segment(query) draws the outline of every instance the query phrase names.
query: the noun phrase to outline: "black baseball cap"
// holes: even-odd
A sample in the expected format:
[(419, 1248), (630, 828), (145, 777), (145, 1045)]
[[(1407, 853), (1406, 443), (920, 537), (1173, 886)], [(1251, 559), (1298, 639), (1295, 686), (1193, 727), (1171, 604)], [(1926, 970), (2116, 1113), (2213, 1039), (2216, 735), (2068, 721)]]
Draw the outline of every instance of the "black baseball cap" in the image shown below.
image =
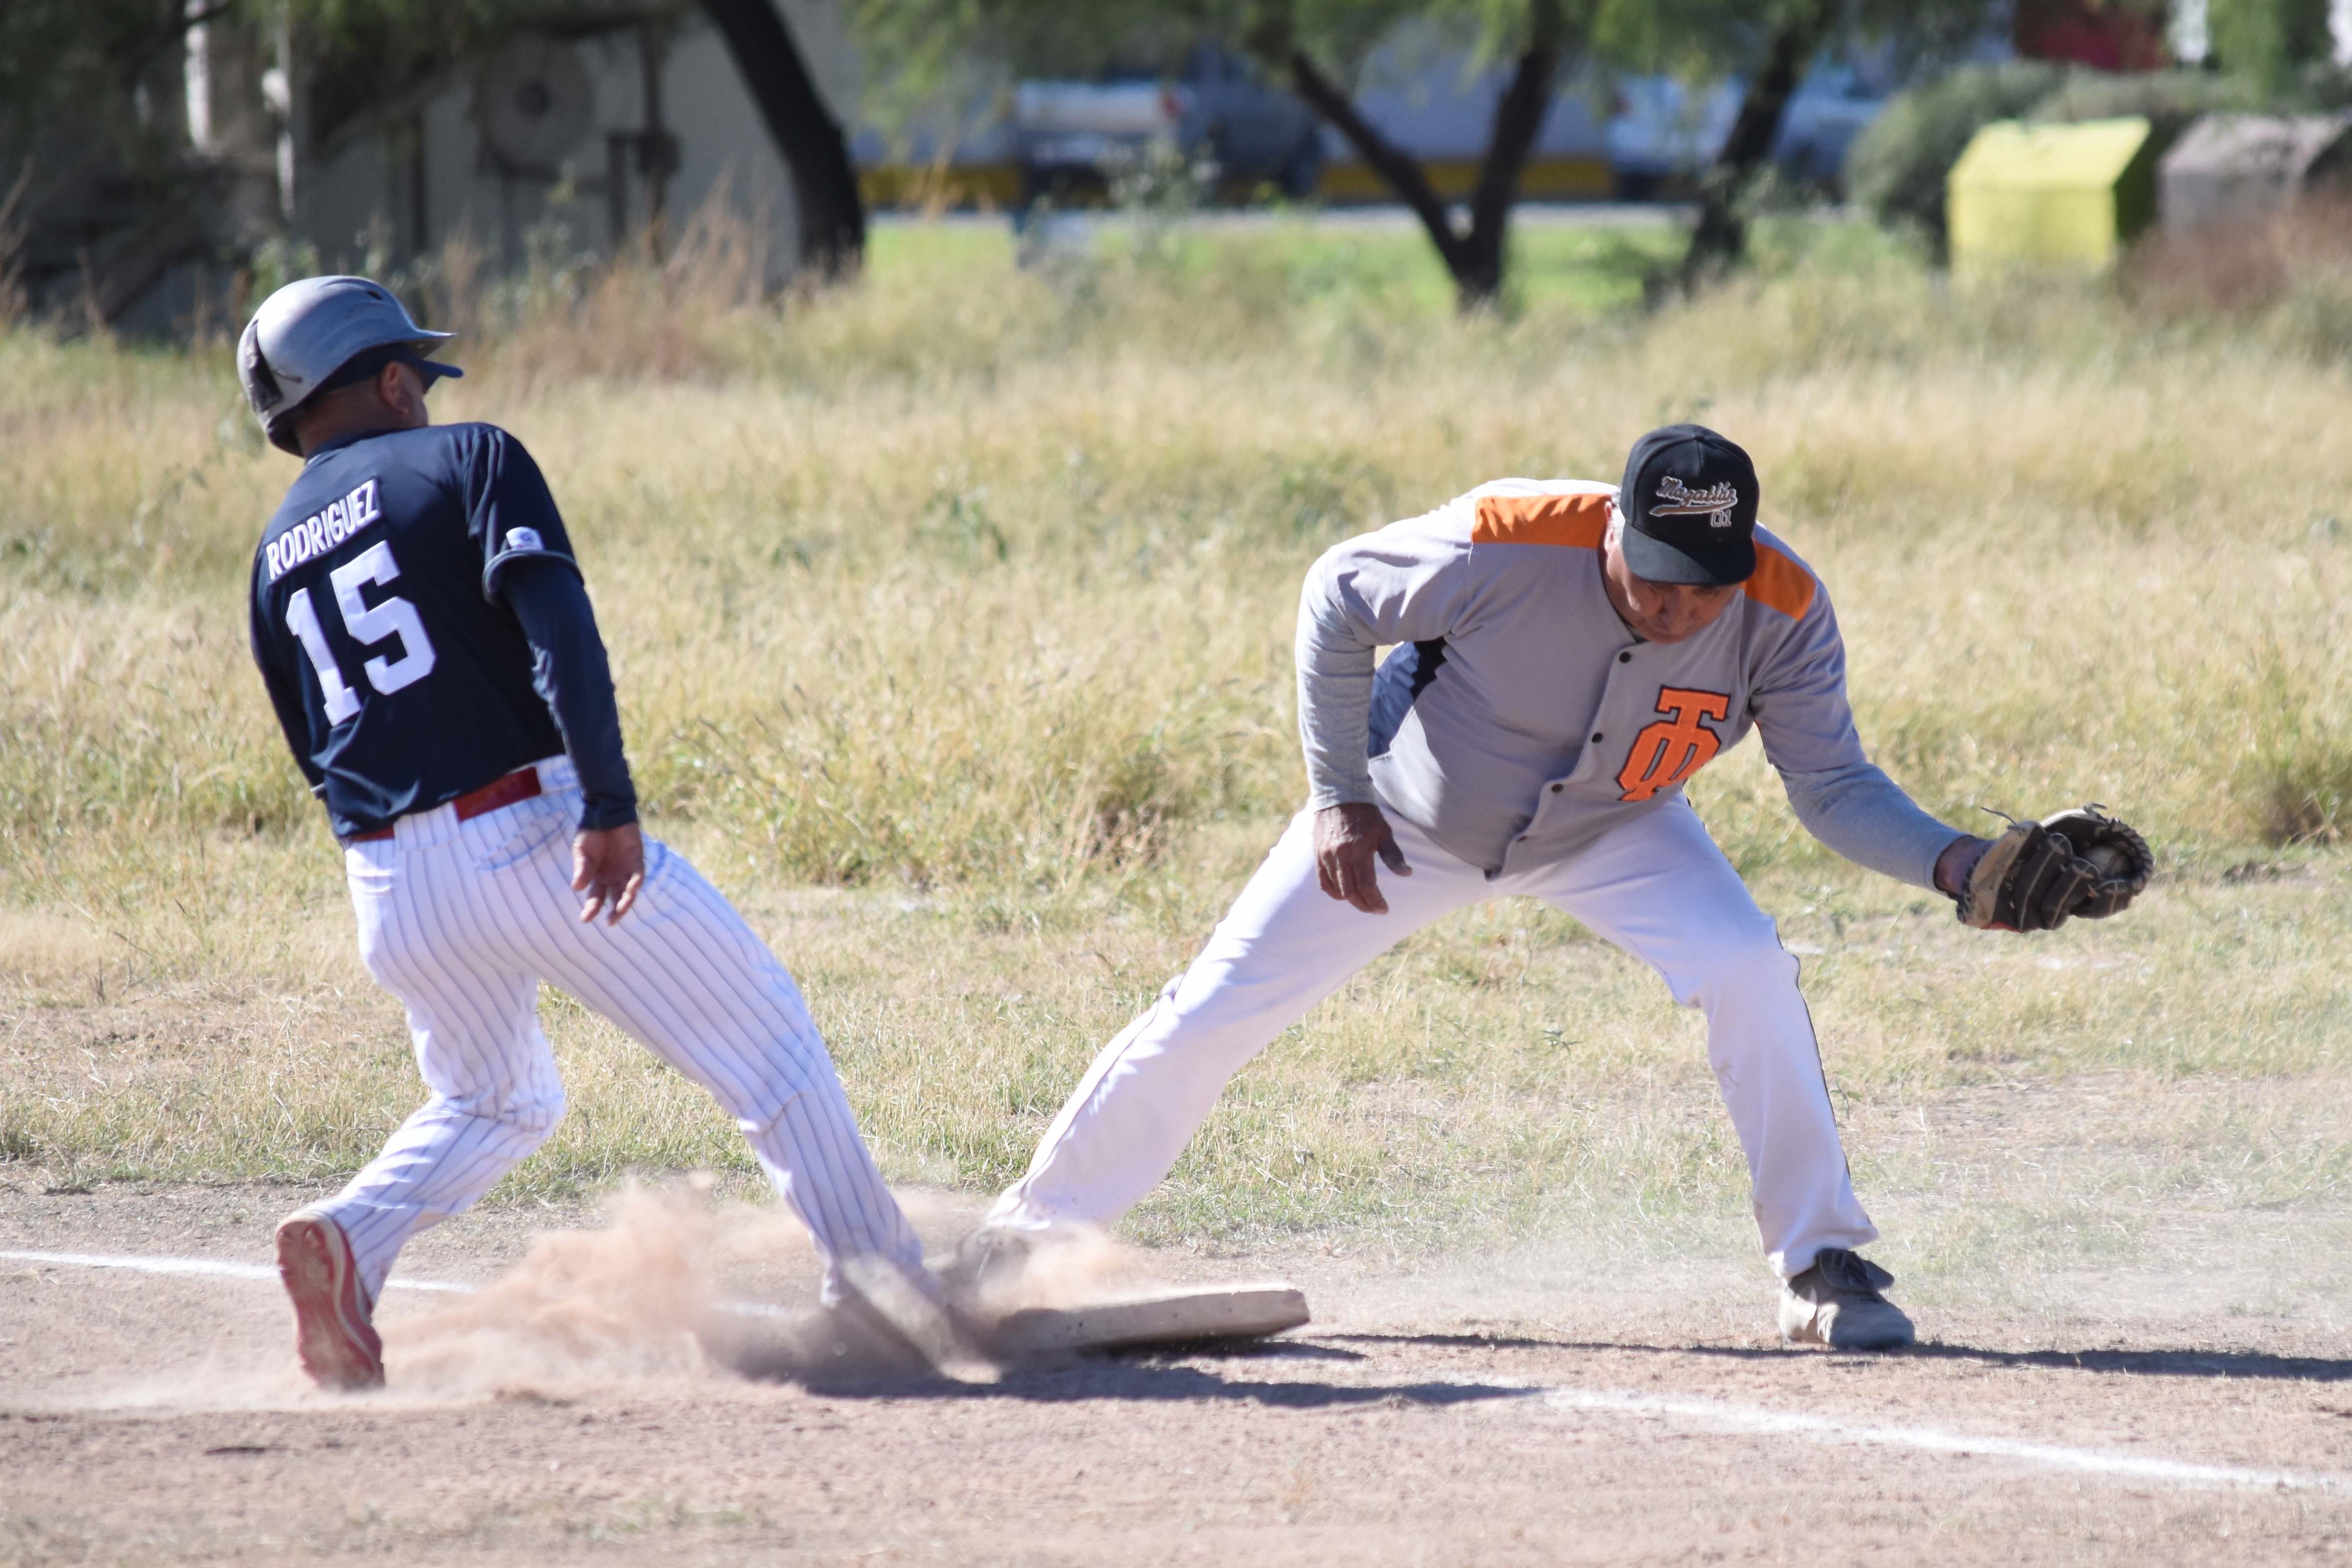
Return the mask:
[(1695, 423), (1679, 423), (1653, 430), (1636, 441), (1629, 455), (1618, 504), (1625, 525), (1620, 543), (1631, 572), (1652, 582), (1726, 585), (1746, 581), (1757, 569), (1753, 532), (1758, 511), (1759, 486), (1753, 464), (1743, 449), (1717, 433)]

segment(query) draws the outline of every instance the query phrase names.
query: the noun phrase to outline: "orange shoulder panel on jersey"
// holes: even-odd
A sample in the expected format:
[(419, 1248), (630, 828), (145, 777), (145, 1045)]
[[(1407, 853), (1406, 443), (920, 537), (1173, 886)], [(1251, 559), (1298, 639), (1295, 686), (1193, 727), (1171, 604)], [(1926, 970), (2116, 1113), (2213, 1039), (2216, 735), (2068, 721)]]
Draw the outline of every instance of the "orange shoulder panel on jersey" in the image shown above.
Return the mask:
[(1747, 597), (1794, 619), (1801, 619), (1809, 609), (1818, 587), (1811, 573), (1793, 559), (1760, 540), (1756, 546), (1757, 562), (1755, 572), (1744, 584)]
[(1471, 542), (1549, 545), (1599, 549), (1609, 523), (1611, 501), (1606, 494), (1587, 493), (1528, 497), (1479, 497)]

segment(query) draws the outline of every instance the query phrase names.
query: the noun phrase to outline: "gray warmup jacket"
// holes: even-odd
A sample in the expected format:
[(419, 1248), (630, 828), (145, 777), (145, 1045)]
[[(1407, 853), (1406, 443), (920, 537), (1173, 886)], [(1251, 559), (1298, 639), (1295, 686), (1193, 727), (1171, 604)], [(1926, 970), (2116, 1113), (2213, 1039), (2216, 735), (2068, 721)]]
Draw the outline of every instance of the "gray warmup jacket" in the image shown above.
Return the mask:
[[(1842, 856), (1926, 889), (1939, 852), (1961, 833), (1924, 812), (1864, 755), (1845, 695), (1843, 649), (1827, 592), (1811, 569), (1760, 527), (1757, 531), (1758, 570), (1740, 598), (1705, 632), (1672, 647), (1640, 641), (1614, 612), (1602, 588), (1601, 548), (1617, 490), (1601, 483), (1508, 479), (1483, 486), (1433, 511), (1333, 547), (1307, 573), (1297, 631), (1300, 725), (1314, 807), (1373, 801), (1418, 826), (1453, 854), (1494, 876), (1572, 853), (1612, 826), (1676, 799), (1691, 775), (1755, 727), (1804, 827)], [(1391, 643), (1395, 652), (1375, 670), (1377, 649)]]

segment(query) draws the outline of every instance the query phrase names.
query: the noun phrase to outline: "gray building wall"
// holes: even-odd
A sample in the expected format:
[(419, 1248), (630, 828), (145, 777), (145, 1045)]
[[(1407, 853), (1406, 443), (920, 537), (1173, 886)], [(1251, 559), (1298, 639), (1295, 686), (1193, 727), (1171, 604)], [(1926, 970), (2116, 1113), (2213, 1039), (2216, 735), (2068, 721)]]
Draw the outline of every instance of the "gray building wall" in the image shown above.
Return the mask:
[[(672, 240), (713, 201), (758, 236), (771, 284), (789, 277), (797, 247), (797, 221), (788, 172), (719, 34), (697, 16), (658, 32), (635, 25), (571, 41), (545, 40), (536, 47), (571, 53), (589, 101), (576, 137), (534, 168), (515, 167), (486, 129), (494, 62), (475, 62), (404, 101), (379, 107), (309, 152), (298, 172), (292, 228), (331, 267), (405, 263), (459, 239), (471, 243), (487, 265), (502, 269), (522, 265), (536, 248), (562, 256), (606, 255), (643, 233), (657, 213)], [(795, 40), (837, 119), (850, 116), (848, 57), (834, 0), (779, 0)], [(665, 144), (674, 150), (675, 164), (663, 173), (657, 153)], [(654, 64), (655, 91), (647, 92), (647, 63)]]

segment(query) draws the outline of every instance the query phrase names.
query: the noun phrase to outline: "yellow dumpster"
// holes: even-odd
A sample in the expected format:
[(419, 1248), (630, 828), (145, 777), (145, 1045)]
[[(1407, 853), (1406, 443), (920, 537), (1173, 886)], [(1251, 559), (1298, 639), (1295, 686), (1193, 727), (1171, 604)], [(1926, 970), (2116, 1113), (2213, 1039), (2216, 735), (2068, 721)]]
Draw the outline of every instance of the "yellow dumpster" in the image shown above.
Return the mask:
[(2020, 263), (2104, 267), (2114, 260), (2123, 243), (2152, 219), (2155, 210), (2156, 152), (2148, 120), (2134, 117), (2070, 123), (1995, 122), (1979, 131), (1948, 176), (1948, 233), (1954, 265), (1965, 268)]

